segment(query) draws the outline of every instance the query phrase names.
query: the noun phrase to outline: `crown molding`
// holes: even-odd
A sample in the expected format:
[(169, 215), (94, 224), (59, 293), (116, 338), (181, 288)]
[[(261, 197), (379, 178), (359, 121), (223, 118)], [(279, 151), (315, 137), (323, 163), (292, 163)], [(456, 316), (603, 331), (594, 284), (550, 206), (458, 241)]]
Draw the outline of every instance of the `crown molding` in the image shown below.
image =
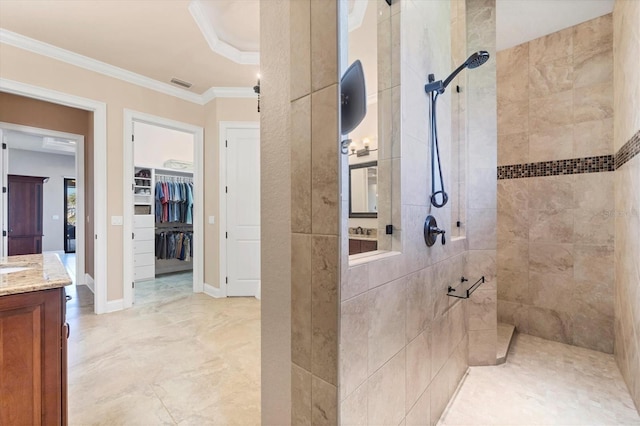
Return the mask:
[(256, 98), (257, 96), (252, 87), (213, 87), (205, 91), (202, 95), (203, 104), (205, 104), (216, 98)]
[(191, 0), (189, 4), (188, 8), (197, 25), (212, 51), (225, 57), (230, 60), (239, 64), (248, 65), (259, 65), (260, 61), (259, 52), (252, 52), (242, 51), (231, 45), (219, 39), (215, 30), (203, 10), (201, 0)]
[(246, 98), (255, 97), (252, 87), (212, 87), (202, 94), (197, 94), (145, 76), (87, 57), (71, 51), (0, 28), (0, 43), (9, 45), (70, 64), (78, 67), (104, 75), (158, 92), (200, 105), (204, 105), (215, 98)]

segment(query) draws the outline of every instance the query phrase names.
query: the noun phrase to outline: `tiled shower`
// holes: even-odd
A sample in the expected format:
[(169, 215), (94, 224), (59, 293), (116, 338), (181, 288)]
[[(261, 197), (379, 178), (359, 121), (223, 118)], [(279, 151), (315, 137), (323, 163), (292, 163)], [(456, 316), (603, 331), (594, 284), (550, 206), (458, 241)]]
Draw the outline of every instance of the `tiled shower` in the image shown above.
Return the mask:
[[(338, 2), (298, 1), (291, 8), (291, 93), (291, 287), (292, 422), (298, 424), (436, 424), (469, 366), (496, 364), (497, 322), (514, 324), (519, 332), (613, 354), (636, 404), (640, 404), (640, 158), (640, 76), (640, 1), (616, 0), (613, 13), (497, 53), (495, 49), (495, 0), (443, 1), (379, 0), (379, 28), (389, 32), (392, 51), (391, 85), (378, 90), (379, 100), (392, 118), (380, 134), (390, 139), (392, 149), (378, 154), (391, 165), (391, 177), (395, 183), (391, 211), (394, 253), (350, 263), (346, 254), (346, 221), (340, 217), (347, 204), (341, 186), (339, 145), (338, 92), (342, 27)], [(422, 90), (427, 73), (446, 75), (461, 59), (478, 50), (489, 50), (492, 60), (465, 76), (465, 102), (458, 105), (445, 97), (438, 108), (443, 141), (456, 138), (465, 161), (444, 163), (445, 179), (466, 197), (436, 212), (443, 227), (451, 231), (460, 217), (459, 237), (425, 250), (421, 227), (429, 210), (428, 187), (427, 99)], [(461, 301), (446, 297), (446, 286), (462, 276), (487, 279), (470, 299)], [(459, 119), (462, 113), (467, 127), (461, 135), (452, 129)], [(446, 141), (441, 148), (446, 160), (456, 152)], [(464, 29), (464, 36), (451, 34), (454, 27)], [(467, 47), (459, 52), (457, 42)]]

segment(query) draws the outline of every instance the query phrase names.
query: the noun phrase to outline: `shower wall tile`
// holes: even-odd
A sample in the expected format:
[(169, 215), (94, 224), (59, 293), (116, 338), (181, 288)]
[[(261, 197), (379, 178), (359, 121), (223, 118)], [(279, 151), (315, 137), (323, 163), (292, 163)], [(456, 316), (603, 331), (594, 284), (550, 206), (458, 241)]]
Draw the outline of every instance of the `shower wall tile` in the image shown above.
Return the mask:
[(497, 116), (498, 132), (502, 135), (508, 135), (525, 132), (529, 132), (529, 100), (518, 101), (502, 104), (498, 104)]
[(421, 394), (416, 403), (412, 406), (407, 414), (406, 419), (406, 426), (423, 426), (430, 422), (431, 417), (430, 404), (431, 395), (429, 388)]
[(574, 89), (573, 94), (574, 101), (573, 118), (573, 122), (578, 123), (586, 121), (599, 120), (613, 117), (613, 112), (612, 83), (609, 81), (607, 82)]
[(338, 273), (338, 238), (334, 236), (325, 236), (313, 235), (312, 240), (311, 265), (312, 287), (311, 315), (312, 325), (312, 347), (311, 370), (314, 375), (333, 385), (337, 385), (337, 342), (338, 300), (337, 287), (339, 274)]
[(607, 119), (588, 121), (577, 123), (573, 126), (573, 158), (577, 158), (597, 156), (608, 155), (613, 152), (613, 118), (607, 118)]
[(372, 375), (368, 382), (368, 418), (377, 424), (382, 424), (397, 425), (405, 418), (405, 386), (406, 370), (405, 366), (406, 358), (404, 349), (399, 352), (387, 363)]
[(341, 317), (340, 374), (341, 381), (340, 386), (340, 400), (342, 400), (366, 381), (368, 376), (368, 341), (369, 319), (367, 308), (368, 308), (368, 295), (364, 294), (343, 303), (341, 307)]
[(534, 133), (529, 134), (529, 158), (530, 162), (536, 162), (547, 161), (551, 158), (556, 159), (569, 159), (574, 158), (573, 144), (574, 134), (574, 126), (571, 124), (557, 126), (545, 127)]
[(365, 383), (353, 392), (341, 402), (340, 409), (340, 423), (344, 425), (355, 426), (366, 426), (369, 424), (368, 419), (368, 385)]
[(604, 282), (614, 282), (614, 246), (582, 245), (576, 244), (574, 248), (574, 277), (578, 280), (598, 280)]
[(497, 94), (498, 104), (506, 104), (518, 101), (528, 101), (529, 97), (529, 74), (528, 69), (517, 65), (528, 62), (529, 52), (529, 47), (528, 42), (508, 49), (497, 52), (496, 58), (497, 68), (497, 78), (500, 83), (497, 89)]
[(574, 258), (574, 248), (572, 244), (546, 244), (530, 243), (529, 260), (529, 272), (549, 273), (562, 274), (569, 277), (573, 276)]
[(594, 52), (608, 51), (612, 51), (613, 35), (613, 14), (607, 14), (580, 24), (573, 27), (574, 53), (574, 57), (580, 57), (585, 54), (590, 54)]
[(537, 64), (551, 61), (571, 56), (573, 53), (573, 31), (571, 27), (534, 40), (529, 42), (529, 55), (530, 63)]
[[(498, 319), (517, 326), (519, 331), (562, 342), (608, 352), (613, 351), (613, 298), (615, 213), (613, 171), (606, 165), (587, 168), (590, 173), (581, 173), (582, 163), (595, 165), (614, 154), (612, 15), (607, 15), (526, 43), (528, 56), (522, 55), (523, 47), (517, 46), (500, 53), (501, 58), (520, 56), (518, 61), (498, 61), (498, 93), (509, 93), (511, 82), (506, 75), (528, 69), (529, 82), (525, 99), (529, 100), (527, 128), (515, 138), (509, 134), (523, 122), (512, 122), (520, 117), (509, 111), (498, 120), (498, 142), (499, 164), (503, 166), (574, 159), (586, 159), (562, 166), (576, 169), (579, 174), (501, 179), (498, 183)], [(507, 97), (504, 102), (509, 105), (516, 99)], [(527, 151), (522, 148), (525, 140), (529, 143)]]
[(574, 228), (573, 241), (578, 244), (588, 244), (607, 245), (611, 246), (614, 244), (615, 232), (615, 216), (608, 210), (582, 208), (574, 210)]
[(569, 344), (573, 344), (573, 323), (571, 314), (530, 305), (528, 309), (528, 334), (550, 340), (562, 342)]
[(469, 365), (479, 366), (482, 365), (496, 365), (496, 359), (497, 332), (495, 328), (491, 330), (481, 330), (469, 331)]
[(291, 231), (301, 233), (311, 233), (311, 96), (307, 95), (291, 103), (291, 164), (292, 174), (297, 177), (291, 181)]
[(543, 132), (546, 128), (551, 127), (568, 125), (572, 124), (573, 97), (571, 90), (558, 93), (539, 98), (530, 98), (529, 103), (529, 128), (530, 134), (535, 134)]
[(291, 308), (291, 329), (292, 361), (298, 366), (311, 372), (311, 325), (312, 321), (311, 314), (312, 299), (311, 252), (311, 235), (305, 234), (292, 234), (291, 238), (292, 256), (291, 282), (292, 300), (296, 301)]
[(575, 285), (573, 277), (562, 274), (529, 272), (529, 294), (531, 303), (535, 306), (552, 310), (569, 313), (573, 312), (573, 301), (576, 296), (575, 291)]
[(525, 333), (529, 333), (528, 322), (528, 310), (530, 305), (512, 302), (503, 300), (499, 300), (498, 307), (498, 321), (502, 323), (511, 324), (515, 326), (519, 332)]
[[(337, 424), (338, 342), (338, 319), (340, 311), (340, 256), (342, 245), (338, 237), (340, 228), (339, 181), (338, 167), (340, 156), (337, 141), (339, 137), (338, 59), (339, 49), (337, 25), (338, 21), (337, 3), (302, 0), (289, 4), (291, 42), (288, 48), (291, 55), (290, 72), (297, 77), (291, 80), (290, 90), (291, 148), (291, 240), (292, 250), (291, 269), (292, 281), (291, 286), (292, 424)], [(360, 292), (357, 280), (350, 289), (352, 298)]]
[(497, 325), (496, 305), (497, 299), (497, 294), (495, 289), (478, 288), (471, 296), (467, 304), (468, 316), (468, 327), (469, 331), (486, 330), (491, 330), (496, 329)]
[(301, 0), (290, 3), (290, 32), (296, 36), (291, 38), (290, 59), (291, 75), (296, 77), (290, 79), (290, 99), (294, 100), (311, 93), (311, 19), (311, 0)]
[(499, 242), (499, 247), (497, 251), (497, 260), (498, 270), (504, 270), (516, 272), (527, 272), (529, 269), (529, 245), (528, 241), (522, 241), (507, 240)]
[(368, 345), (369, 349), (368, 364), (368, 371), (370, 375), (377, 370), (395, 354), (406, 345), (405, 330), (406, 321), (405, 317), (406, 313), (405, 307), (406, 301), (406, 279), (402, 278), (382, 286), (370, 293), (368, 302), (369, 324)]
[[(312, 152), (311, 177), (312, 183), (311, 198), (312, 212), (312, 230), (314, 234), (338, 235), (339, 223), (338, 215), (339, 211), (338, 202), (339, 193), (338, 176), (338, 162), (336, 157), (338, 150), (337, 136), (338, 122), (338, 113), (336, 107), (338, 100), (338, 84), (333, 85), (311, 94), (311, 110)], [(323, 2), (311, 2), (314, 4)]]
[(338, 30), (337, 26), (338, 20), (338, 2), (310, 1), (311, 23), (310, 28), (311, 74), (311, 87), (312, 91), (317, 91), (337, 82), (336, 79), (339, 74), (338, 65)]
[(529, 73), (529, 92), (528, 96), (532, 98), (543, 98), (555, 93), (567, 91), (573, 89), (574, 69), (571, 57), (566, 56), (549, 62), (534, 63), (530, 64)]
[(505, 165), (529, 163), (529, 136), (528, 132), (524, 132), (511, 134), (504, 134), (500, 133), (501, 128), (498, 128), (498, 165)]
[(502, 301), (506, 301), (523, 304), (531, 304), (531, 295), (529, 291), (529, 271), (510, 271), (499, 267), (497, 274), (499, 283), (505, 283), (505, 285), (499, 284), (497, 294), (501, 304)]
[(605, 48), (601, 50), (588, 51), (580, 54), (576, 53), (574, 56), (574, 61), (573, 70), (574, 74), (573, 87), (576, 88), (602, 83), (612, 82), (613, 78), (613, 51), (605, 46), (600, 46)]
[(569, 243), (573, 242), (574, 220), (574, 210), (570, 209), (566, 210), (529, 210), (529, 241), (537, 243)]
[(407, 413), (411, 408), (425, 391), (430, 383), (433, 376), (431, 369), (431, 349), (432, 343), (430, 330), (427, 329), (421, 333), (411, 342), (406, 346), (406, 399), (405, 404)]
[(291, 372), (292, 381), (291, 388), (292, 394), (297, 396), (296, 398), (292, 398), (292, 424), (312, 426), (311, 403), (312, 388), (311, 373), (307, 370), (299, 367), (295, 364), (292, 364), (292, 374)]
[(312, 394), (313, 398), (312, 413), (312, 425), (322, 425), (331, 426), (337, 424), (338, 419), (337, 414), (337, 389), (335, 385), (328, 383), (313, 375), (312, 380)]

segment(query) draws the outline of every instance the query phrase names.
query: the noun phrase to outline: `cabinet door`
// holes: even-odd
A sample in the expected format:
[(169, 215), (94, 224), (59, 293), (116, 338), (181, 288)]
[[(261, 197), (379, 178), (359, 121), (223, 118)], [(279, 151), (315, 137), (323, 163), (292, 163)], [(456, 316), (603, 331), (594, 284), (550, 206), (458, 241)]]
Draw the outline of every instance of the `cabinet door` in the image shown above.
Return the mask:
[(0, 297), (0, 425), (24, 425), (56, 425), (62, 422), (61, 319), (62, 289), (54, 289)]
[(377, 241), (373, 241), (363, 240), (361, 242), (361, 252), (368, 252), (377, 250)]
[(349, 239), (349, 255), (357, 254), (361, 252), (361, 241), (359, 240), (353, 239)]

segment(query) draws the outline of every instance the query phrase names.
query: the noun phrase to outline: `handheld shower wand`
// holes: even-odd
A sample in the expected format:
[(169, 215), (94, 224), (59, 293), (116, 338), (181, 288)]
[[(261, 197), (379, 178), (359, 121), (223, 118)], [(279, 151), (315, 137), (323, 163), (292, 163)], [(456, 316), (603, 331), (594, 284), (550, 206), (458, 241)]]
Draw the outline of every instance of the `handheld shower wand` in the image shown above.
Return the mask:
[[(431, 172), (431, 192), (430, 201), (433, 206), (437, 208), (444, 207), (448, 201), (448, 195), (445, 191), (440, 158), (437, 132), (436, 109), (436, 103), (438, 96), (444, 93), (446, 88), (457, 75), (465, 68), (473, 69), (482, 65), (491, 57), (487, 51), (478, 51), (470, 56), (467, 60), (449, 75), (444, 81), (440, 80), (436, 81), (433, 73), (428, 76), (428, 82), (425, 86), (425, 92), (429, 94), (430, 98), (430, 127), (431, 131), (430, 135), (431, 141)], [(440, 190), (436, 191), (435, 172), (435, 167), (436, 157), (438, 164), (438, 169), (440, 181)], [(440, 195), (440, 201), (437, 200)]]

